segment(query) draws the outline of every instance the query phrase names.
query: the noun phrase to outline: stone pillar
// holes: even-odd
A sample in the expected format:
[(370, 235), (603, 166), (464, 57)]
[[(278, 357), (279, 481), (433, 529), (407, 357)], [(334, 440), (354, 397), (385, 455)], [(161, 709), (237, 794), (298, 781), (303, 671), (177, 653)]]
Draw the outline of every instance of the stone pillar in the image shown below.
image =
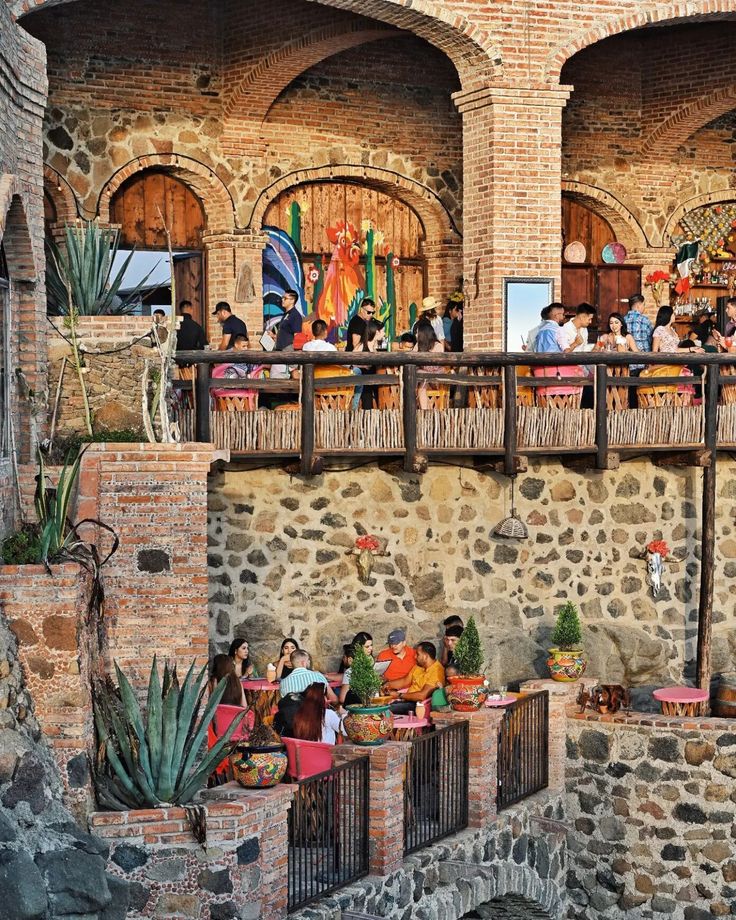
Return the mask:
[(538, 87), (488, 87), (455, 93), (453, 98), (463, 117), (463, 210), (465, 307), (464, 324), (465, 350), (503, 349), (504, 277), (554, 279), (554, 297), (559, 300), (561, 273), (561, 115), (572, 88), (546, 85)]
[(407, 760), (410, 744), (406, 742), (388, 742), (378, 747), (365, 747), (349, 744), (336, 747), (333, 758), (336, 765), (366, 755), (370, 756), (369, 789), (370, 804), (369, 821), (369, 859), (370, 873), (380, 876), (386, 876), (400, 868), (404, 858), (404, 786)]
[(231, 304), (234, 313), (246, 322), (252, 343), (261, 335), (263, 321), (262, 256), (267, 238), (259, 231), (245, 231), (234, 234), (230, 233), (206, 232), (203, 237), (206, 269), (206, 288), (207, 294), (205, 308), (207, 331), (211, 341), (215, 344), (219, 337), (219, 327), (215, 318), (211, 316), (216, 301), (225, 300)]
[[(650, 287), (645, 284), (646, 275), (658, 270), (671, 271), (673, 262), (673, 250), (670, 246), (660, 248), (650, 248), (627, 253), (627, 262), (635, 264), (641, 264), (641, 292), (645, 299), (645, 308), (643, 312), (653, 321), (656, 317), (657, 307)], [(666, 306), (669, 302), (669, 294), (665, 293), (662, 304)], [(626, 311), (626, 306), (621, 304), (622, 312)]]
[(437, 712), (432, 714), (433, 721), (438, 728), (447, 725), (465, 721), (469, 722), (469, 787), (468, 792), (469, 826), (475, 828), (484, 828), (495, 819), (497, 812), (497, 759), (499, 726), (503, 718), (503, 709), (482, 709), (474, 713), (450, 712)]
[(565, 790), (566, 780), (566, 745), (568, 712), (574, 711), (576, 699), (581, 689), (595, 686), (598, 682), (597, 678), (587, 677), (571, 683), (556, 681), (549, 679), (536, 679), (523, 682), (520, 686), (521, 692), (530, 692), (545, 690), (549, 692), (549, 723), (548, 738), (549, 760), (549, 789), (554, 792), (561, 792)]

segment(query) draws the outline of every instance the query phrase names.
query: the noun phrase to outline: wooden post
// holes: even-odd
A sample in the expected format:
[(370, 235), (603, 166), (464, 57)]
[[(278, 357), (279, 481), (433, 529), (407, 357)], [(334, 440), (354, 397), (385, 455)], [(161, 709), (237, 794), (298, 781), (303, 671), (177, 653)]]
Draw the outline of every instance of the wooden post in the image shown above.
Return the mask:
[(517, 472), (516, 467), (517, 432), (516, 393), (516, 368), (507, 364), (503, 367), (504, 391), (504, 462), (503, 467), (505, 475), (512, 476)]
[(705, 419), (705, 448), (708, 455), (708, 461), (703, 474), (701, 526), (702, 535), (697, 647), (696, 684), (701, 689), (710, 691), (711, 671), (712, 620), (714, 581), (715, 519), (716, 507), (717, 418), (720, 366), (707, 367), (705, 384), (703, 388)]
[(405, 450), (404, 469), (409, 472), (415, 472), (417, 464), (417, 368), (414, 364), (403, 367), (403, 421)]
[(196, 436), (198, 442), (209, 443), (211, 438), (210, 427), (210, 363), (198, 363), (196, 367)]
[(608, 469), (608, 442), (607, 419), (607, 381), (608, 369), (606, 365), (600, 364), (595, 367), (595, 416), (596, 438), (596, 467), (600, 470)]
[(314, 364), (305, 364), (302, 370), (301, 411), (301, 457), (300, 466), (302, 474), (311, 475), (313, 471), (314, 451), (315, 394), (314, 387)]

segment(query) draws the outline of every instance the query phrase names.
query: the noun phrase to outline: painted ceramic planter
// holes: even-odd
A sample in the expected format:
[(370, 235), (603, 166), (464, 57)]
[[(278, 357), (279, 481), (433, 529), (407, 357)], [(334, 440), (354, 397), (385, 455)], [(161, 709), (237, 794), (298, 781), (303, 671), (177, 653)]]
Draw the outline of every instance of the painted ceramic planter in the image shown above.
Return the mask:
[(345, 718), (343, 724), (350, 740), (355, 744), (369, 746), (379, 745), (390, 739), (393, 726), (393, 716), (387, 704), (381, 704), (368, 707), (356, 706), (347, 706), (348, 714)]
[(479, 710), (487, 700), (489, 691), (485, 683), (485, 676), (449, 677), (449, 688), (446, 692), (447, 698), (453, 710), (463, 712), (471, 712)]
[(265, 788), (274, 786), (283, 780), (287, 766), (287, 755), (283, 745), (272, 745), (265, 747), (250, 747), (246, 744), (238, 746), (230, 758), (234, 779), (247, 788)]
[(581, 650), (562, 650), (553, 648), (549, 649), (550, 657), (547, 663), (552, 679), (564, 682), (574, 682), (584, 675), (587, 663)]

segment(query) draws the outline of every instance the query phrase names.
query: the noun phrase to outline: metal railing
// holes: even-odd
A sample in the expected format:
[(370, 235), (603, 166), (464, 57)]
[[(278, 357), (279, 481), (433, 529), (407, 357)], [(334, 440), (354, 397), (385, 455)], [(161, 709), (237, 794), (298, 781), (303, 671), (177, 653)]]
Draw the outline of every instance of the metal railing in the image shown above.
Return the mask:
[(408, 758), (404, 788), (404, 853), (408, 854), (468, 827), (468, 748), (469, 722), (461, 722), (412, 739)]
[(288, 912), (293, 912), (367, 874), (369, 869), (368, 834), (369, 799), (369, 758), (365, 756), (299, 782), (288, 815)]
[(499, 811), (547, 787), (548, 783), (548, 691), (541, 691), (520, 698), (506, 708), (499, 728), (497, 777), (498, 781), (497, 801)]
[[(238, 352), (237, 362), (268, 367), (288, 360), (297, 377), (253, 379), (211, 378), (211, 365), (233, 362), (233, 352), (180, 352), (176, 360), (194, 365), (186, 370), (195, 377), (176, 381), (177, 390), (185, 391), (177, 412), (183, 439), (211, 442), (237, 456), (262, 460), (298, 459), (302, 474), (316, 473), (330, 456), (399, 456), (408, 470), (420, 470), (433, 455), (474, 454), (498, 458), (499, 469), (508, 474), (518, 471), (526, 456), (542, 453), (587, 455), (598, 469), (615, 468), (619, 455), (671, 451), (692, 452), (704, 466), (708, 451), (736, 448), (736, 355), (593, 352), (576, 354), (473, 353), (427, 355), (407, 352), (353, 354), (302, 352), (278, 353)], [(372, 391), (377, 409), (352, 409), (356, 386)], [(629, 375), (629, 365), (672, 369), (665, 377)], [(249, 391), (237, 411), (230, 411), (237, 398), (227, 396), (230, 391)], [(365, 371), (360, 375), (341, 375), (358, 360)], [(696, 372), (695, 376), (678, 376), (684, 367)]]

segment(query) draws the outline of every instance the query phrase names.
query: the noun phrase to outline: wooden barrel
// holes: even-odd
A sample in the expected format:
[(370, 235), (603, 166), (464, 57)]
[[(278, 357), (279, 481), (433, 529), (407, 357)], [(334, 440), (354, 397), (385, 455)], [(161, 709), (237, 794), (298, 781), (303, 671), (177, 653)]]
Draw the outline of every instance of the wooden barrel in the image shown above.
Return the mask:
[(731, 671), (721, 674), (720, 681), (713, 708), (713, 714), (720, 717), (736, 720), (736, 671)]

